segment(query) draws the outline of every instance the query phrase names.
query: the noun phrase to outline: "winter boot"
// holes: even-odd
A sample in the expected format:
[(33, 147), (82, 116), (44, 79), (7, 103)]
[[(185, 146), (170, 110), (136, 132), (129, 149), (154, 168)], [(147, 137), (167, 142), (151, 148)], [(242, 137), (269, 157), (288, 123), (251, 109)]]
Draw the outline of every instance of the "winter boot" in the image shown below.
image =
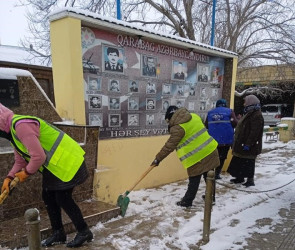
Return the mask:
[(192, 206), (192, 202), (189, 202), (183, 199), (182, 199), (176, 203), (177, 206), (186, 207), (187, 208)]
[(58, 230), (54, 230), (52, 235), (48, 238), (42, 243), (42, 247), (48, 247), (59, 244), (64, 244), (66, 241), (66, 235), (64, 229), (60, 229)]
[(244, 182), (244, 178), (236, 178), (234, 179), (230, 179), (230, 182), (235, 184), (242, 183)]
[(252, 178), (247, 178), (247, 182), (241, 185), (244, 185), (246, 187), (255, 186), (254, 181), (254, 179)]
[(89, 242), (93, 240), (93, 235), (89, 228), (87, 228), (82, 231), (77, 233), (75, 237), (72, 241), (68, 242), (66, 246), (70, 248), (74, 248), (79, 247), (86, 241)]

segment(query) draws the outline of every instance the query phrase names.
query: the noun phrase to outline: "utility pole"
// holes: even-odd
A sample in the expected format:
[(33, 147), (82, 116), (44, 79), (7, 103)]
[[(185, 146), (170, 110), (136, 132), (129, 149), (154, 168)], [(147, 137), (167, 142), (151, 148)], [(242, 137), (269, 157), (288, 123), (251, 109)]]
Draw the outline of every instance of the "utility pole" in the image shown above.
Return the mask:
[(211, 40), (210, 45), (213, 46), (214, 46), (214, 42), (215, 30), (215, 19), (216, 5), (216, 1), (218, 0), (213, 0), (212, 15), (212, 19), (211, 34)]
[(121, 20), (121, 11), (120, 0), (117, 0), (117, 19), (120, 20)]

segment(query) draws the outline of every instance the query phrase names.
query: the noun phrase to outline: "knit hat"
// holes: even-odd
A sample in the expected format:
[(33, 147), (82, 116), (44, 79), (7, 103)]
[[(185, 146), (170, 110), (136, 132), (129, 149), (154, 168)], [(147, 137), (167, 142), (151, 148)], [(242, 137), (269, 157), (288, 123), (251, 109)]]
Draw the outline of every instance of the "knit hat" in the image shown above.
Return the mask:
[(176, 112), (177, 109), (178, 111), (178, 107), (176, 106), (169, 106), (166, 112), (165, 117), (165, 121), (166, 119), (170, 120), (175, 112)]
[(9, 129), (10, 125), (9, 122), (11, 119), (13, 115), (13, 111), (12, 111), (0, 103), (0, 130), (5, 131), (7, 133), (9, 132), (10, 128)]
[(217, 107), (226, 107), (227, 105), (226, 100), (224, 99), (219, 99), (218, 101), (217, 99), (216, 106)]
[(248, 106), (258, 104), (260, 104), (260, 100), (254, 95), (249, 95), (245, 97), (244, 100), (244, 106)]

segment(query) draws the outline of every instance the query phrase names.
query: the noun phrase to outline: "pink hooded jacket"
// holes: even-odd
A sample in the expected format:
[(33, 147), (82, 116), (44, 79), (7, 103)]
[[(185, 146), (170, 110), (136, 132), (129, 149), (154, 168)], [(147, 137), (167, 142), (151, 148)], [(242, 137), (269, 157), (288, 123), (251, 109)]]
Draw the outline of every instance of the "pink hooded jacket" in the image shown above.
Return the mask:
[[(46, 156), (44, 151), (40, 143), (39, 139), (40, 133), (39, 124), (35, 121), (28, 119), (17, 122), (15, 128), (17, 136), (26, 148), (27, 148), (31, 158), (28, 164), (25, 160), (24, 160), (16, 150), (14, 150), (15, 162), (12, 168), (8, 174), (8, 177), (14, 178), (15, 174), (23, 169), (30, 175), (35, 173), (41, 166), (46, 160)], [(4, 131), (9, 134), (12, 120), (14, 113), (9, 109), (0, 103), (0, 130)]]

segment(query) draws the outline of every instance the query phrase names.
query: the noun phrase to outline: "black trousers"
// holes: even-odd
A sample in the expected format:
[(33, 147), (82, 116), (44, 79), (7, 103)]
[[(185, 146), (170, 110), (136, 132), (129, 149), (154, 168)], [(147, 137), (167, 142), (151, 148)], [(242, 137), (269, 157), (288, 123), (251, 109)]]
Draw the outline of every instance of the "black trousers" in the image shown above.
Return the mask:
[(72, 221), (75, 227), (78, 232), (85, 230), (87, 226), (86, 222), (85, 222), (80, 209), (73, 199), (72, 196), (73, 188), (65, 190), (47, 190), (43, 189), (42, 193), (42, 197), (46, 207), (49, 217), (51, 224), (53, 230), (58, 230), (63, 228), (61, 212), (61, 209), (63, 209)]
[(188, 203), (192, 203), (195, 198), (196, 195), (198, 190), (201, 178), (202, 175), (196, 175), (198, 176), (189, 177), (189, 181), (187, 190), (182, 200)]

